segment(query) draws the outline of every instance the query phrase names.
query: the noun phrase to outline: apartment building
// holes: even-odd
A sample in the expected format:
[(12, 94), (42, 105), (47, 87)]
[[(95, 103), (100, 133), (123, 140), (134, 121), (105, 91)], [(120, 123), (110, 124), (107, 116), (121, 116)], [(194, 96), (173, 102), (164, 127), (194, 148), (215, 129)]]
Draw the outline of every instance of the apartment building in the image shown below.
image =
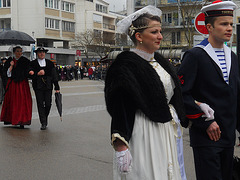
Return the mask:
[[(50, 50), (46, 58), (56, 60), (58, 64), (73, 64), (77, 58), (76, 56), (76, 50), (73, 46), (75, 40), (76, 34), (84, 32), (87, 30), (91, 30), (97, 33), (101, 32), (103, 36), (103, 44), (114, 45), (115, 43), (115, 22), (116, 16), (109, 14), (108, 8), (109, 4), (102, 0), (20, 0), (0, 0), (0, 31), (6, 30), (10, 30), (10, 29), (24, 32), (33, 37), (36, 41), (36, 46), (43, 46)], [(96, 61), (100, 58), (93, 52), (91, 52), (88, 58), (84, 57), (84, 52), (80, 57), (82, 63), (82, 58), (86, 61)], [(5, 56), (10, 54), (5, 50), (9, 47), (4, 47), (0, 46), (0, 55)], [(30, 53), (32, 47), (26, 47), (26, 54)]]

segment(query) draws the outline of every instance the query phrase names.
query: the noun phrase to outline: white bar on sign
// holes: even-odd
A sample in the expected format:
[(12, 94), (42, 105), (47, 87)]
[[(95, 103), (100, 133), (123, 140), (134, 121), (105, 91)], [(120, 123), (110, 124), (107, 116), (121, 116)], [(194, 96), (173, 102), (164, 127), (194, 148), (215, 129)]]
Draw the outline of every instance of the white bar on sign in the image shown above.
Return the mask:
[(205, 25), (205, 22), (203, 21), (198, 21), (198, 25)]

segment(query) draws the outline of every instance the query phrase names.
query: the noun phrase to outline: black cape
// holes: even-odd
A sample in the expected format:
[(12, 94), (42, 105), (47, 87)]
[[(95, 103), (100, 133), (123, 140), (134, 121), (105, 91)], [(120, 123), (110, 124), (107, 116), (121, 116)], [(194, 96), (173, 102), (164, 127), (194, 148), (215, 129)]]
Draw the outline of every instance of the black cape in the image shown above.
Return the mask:
[[(163, 84), (160, 79), (159, 75), (157, 73), (149, 63), (133, 52), (125, 51), (118, 55), (116, 59), (108, 70), (105, 83), (105, 98), (108, 112), (112, 117), (111, 133), (118, 133), (125, 138), (125, 140), (129, 141), (133, 129), (135, 114), (137, 110), (141, 110), (151, 121), (162, 123), (169, 122), (172, 118), (169, 108)], [(155, 58), (160, 65), (170, 74), (175, 84), (174, 94), (170, 102), (175, 108), (182, 126), (187, 127), (187, 123), (185, 120), (185, 116), (183, 102), (180, 87), (180, 83), (172, 65), (159, 54), (155, 52)]]

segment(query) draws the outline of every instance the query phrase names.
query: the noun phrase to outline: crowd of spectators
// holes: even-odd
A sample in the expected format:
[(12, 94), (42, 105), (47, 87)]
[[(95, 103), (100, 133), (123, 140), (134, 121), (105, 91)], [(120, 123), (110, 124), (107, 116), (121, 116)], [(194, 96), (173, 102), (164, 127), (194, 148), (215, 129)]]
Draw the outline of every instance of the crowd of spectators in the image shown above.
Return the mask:
[(95, 66), (94, 65), (86, 66), (82, 66), (74, 65), (76, 66), (68, 65), (64, 65), (66, 66), (60, 65), (55, 65), (58, 75), (59, 81), (70, 81), (74, 79), (77, 80), (85, 78), (89, 78), (91, 80), (104, 80), (105, 78), (106, 70), (106, 66), (101, 64)]

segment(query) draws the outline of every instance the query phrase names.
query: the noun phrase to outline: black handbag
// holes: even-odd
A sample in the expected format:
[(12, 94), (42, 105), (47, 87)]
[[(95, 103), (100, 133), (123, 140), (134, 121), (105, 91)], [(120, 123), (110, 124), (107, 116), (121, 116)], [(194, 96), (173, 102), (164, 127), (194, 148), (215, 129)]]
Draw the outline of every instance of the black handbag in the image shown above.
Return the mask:
[(233, 156), (233, 180), (240, 180), (240, 158), (237, 156)]

